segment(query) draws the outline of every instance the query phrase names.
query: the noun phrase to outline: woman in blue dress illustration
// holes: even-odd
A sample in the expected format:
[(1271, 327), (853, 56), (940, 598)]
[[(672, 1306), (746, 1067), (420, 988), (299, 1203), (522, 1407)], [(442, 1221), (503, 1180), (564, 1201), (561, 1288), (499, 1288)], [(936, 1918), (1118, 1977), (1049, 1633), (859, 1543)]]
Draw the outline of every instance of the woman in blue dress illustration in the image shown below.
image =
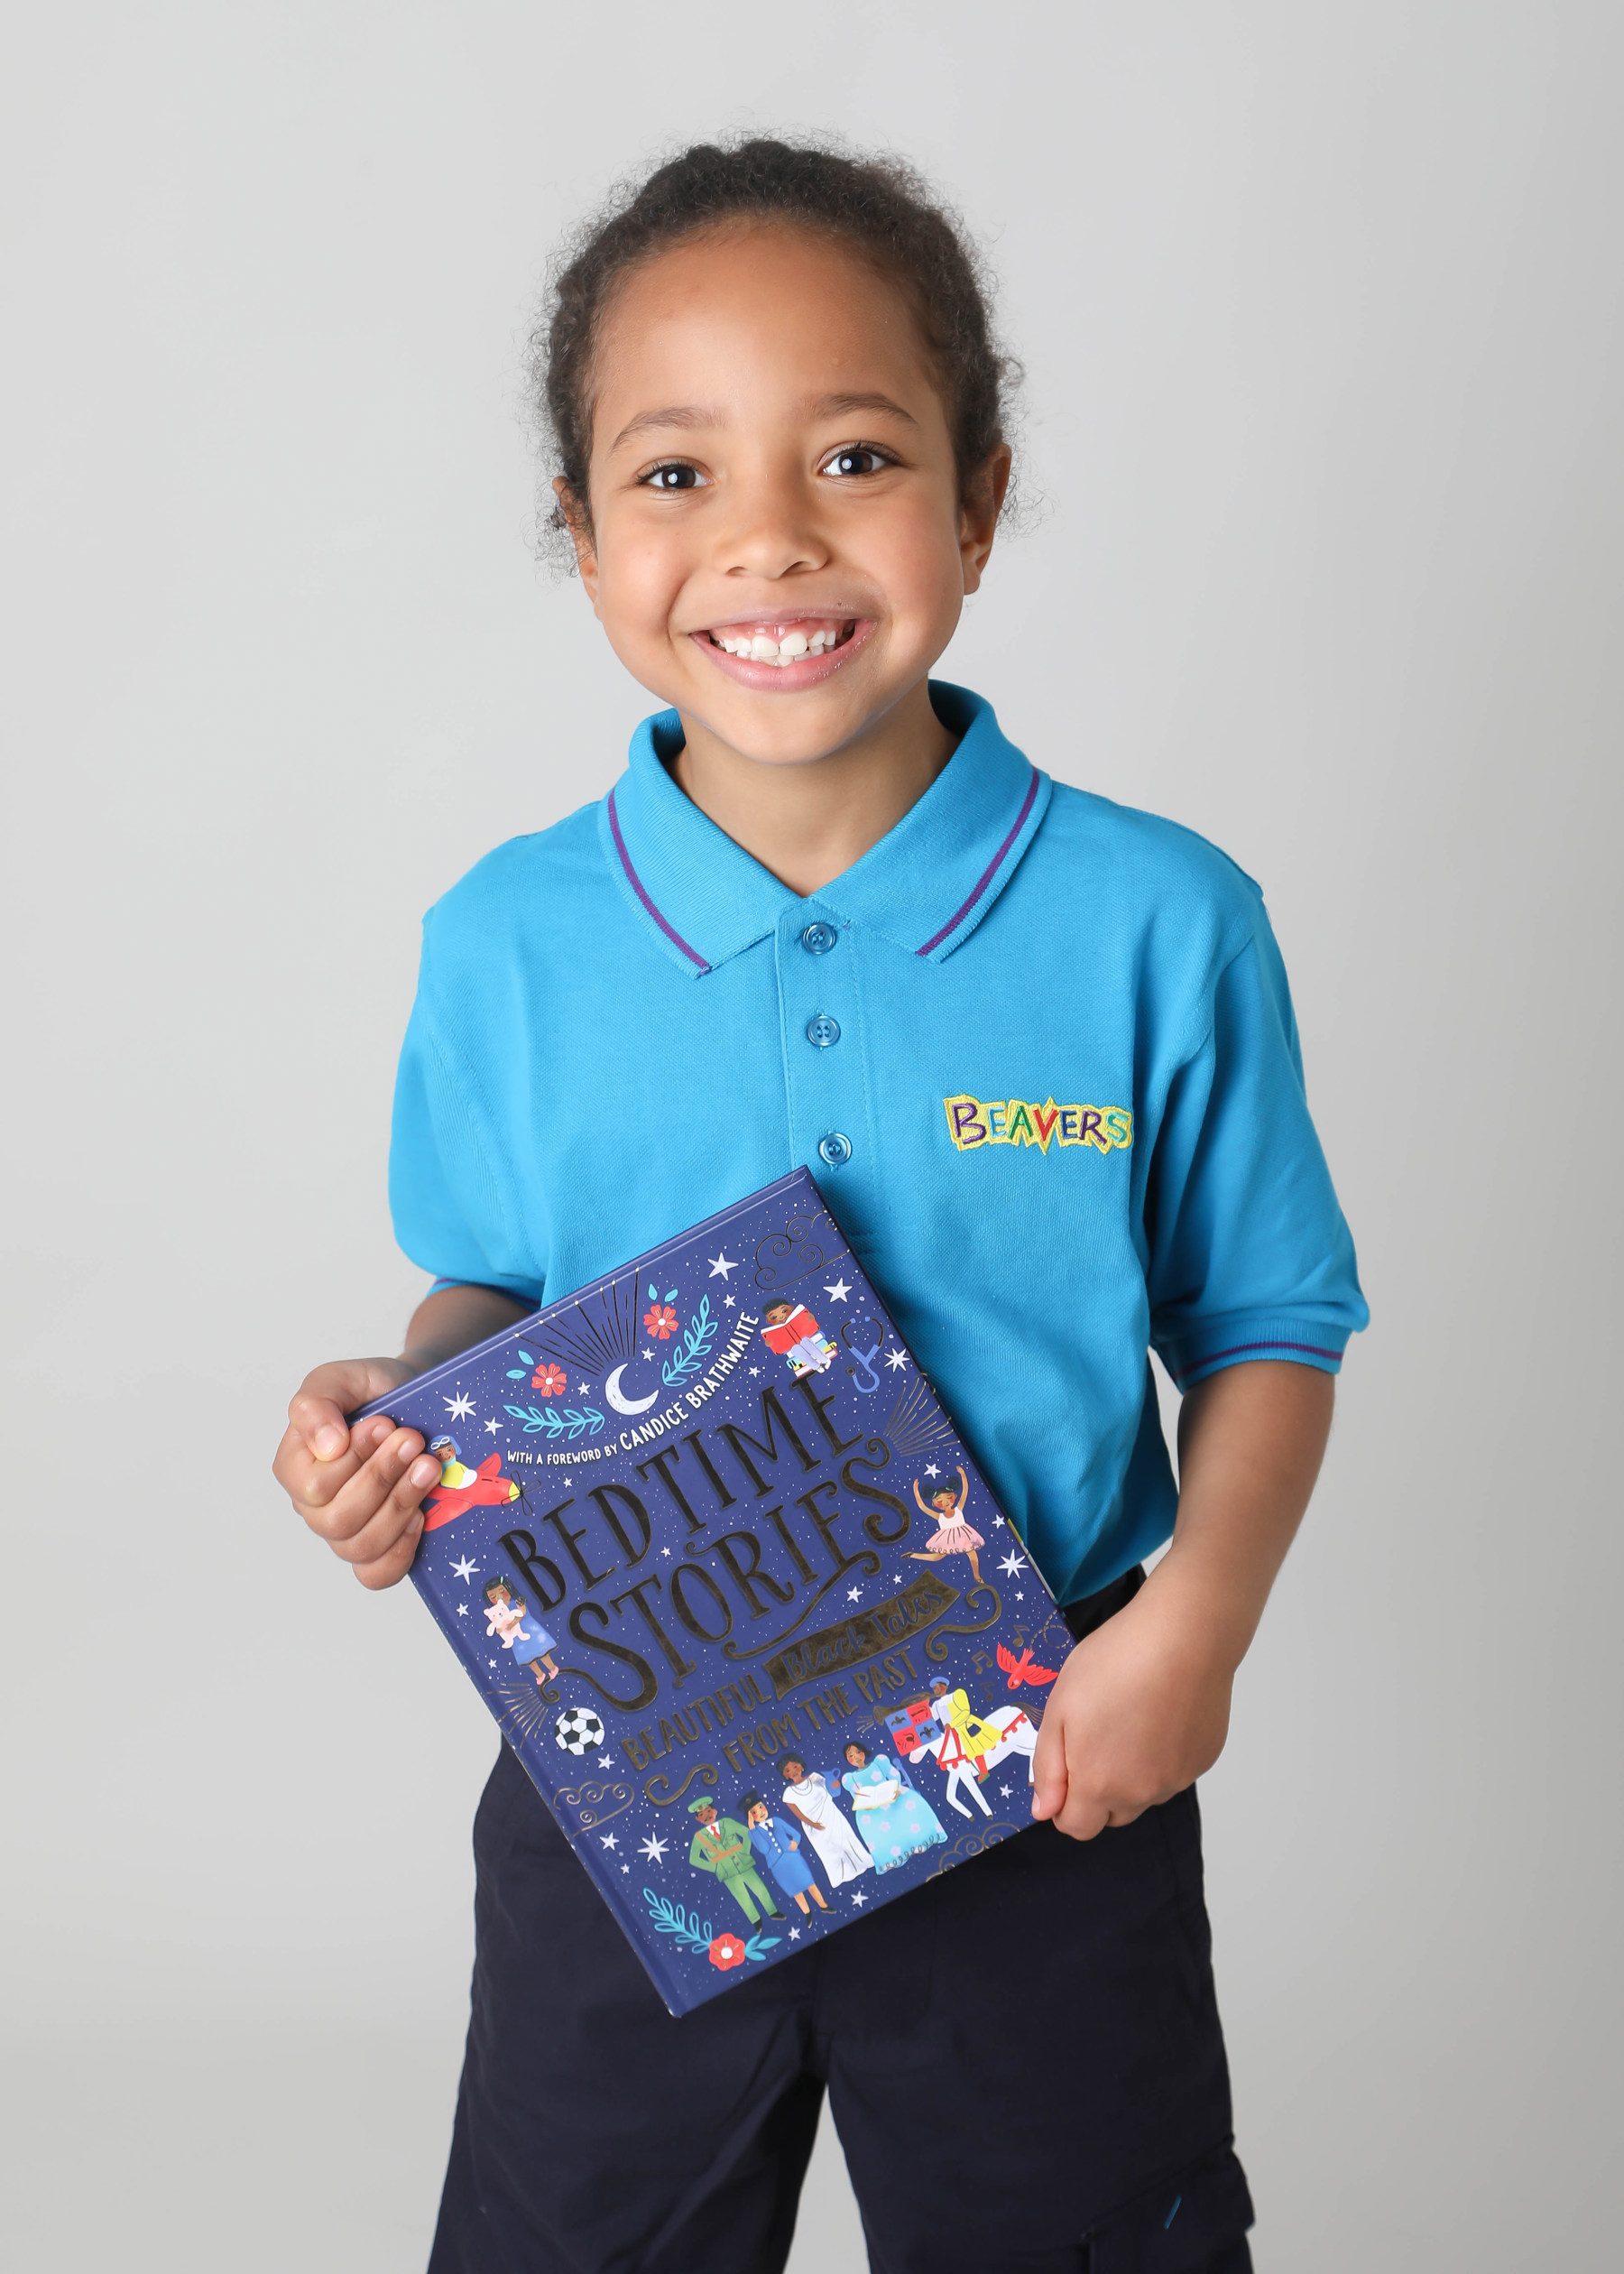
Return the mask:
[(854, 1817), (860, 1835), (872, 1854), (880, 1873), (899, 1866), (934, 1844), (946, 1844), (946, 1833), (928, 1805), (914, 1788), (906, 1767), (889, 1754), (876, 1759), (861, 1741), (854, 1739), (844, 1748), (849, 1769), (840, 1780), (853, 1799)]

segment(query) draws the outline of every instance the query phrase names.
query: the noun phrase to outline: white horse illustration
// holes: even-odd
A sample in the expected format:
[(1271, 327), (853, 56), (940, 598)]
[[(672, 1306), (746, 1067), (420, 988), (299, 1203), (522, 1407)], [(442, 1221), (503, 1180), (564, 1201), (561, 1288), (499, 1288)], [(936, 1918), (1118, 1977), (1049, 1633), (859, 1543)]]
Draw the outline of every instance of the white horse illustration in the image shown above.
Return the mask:
[[(1033, 1779), (1032, 1761), (1038, 1736), (1038, 1727), (1020, 1706), (998, 1706), (983, 1718), (1001, 1732), (1000, 1742), (982, 1757), (989, 1770), (1013, 1753), (1027, 1757), (1029, 1784)], [(973, 1762), (962, 1759), (946, 1770), (947, 1803), (966, 1818), (971, 1813), (957, 1796), (966, 1790), (986, 1816), (992, 1814)], [(910, 1765), (928, 1756), (939, 1761), (946, 1736), (937, 1736), (909, 1756)]]

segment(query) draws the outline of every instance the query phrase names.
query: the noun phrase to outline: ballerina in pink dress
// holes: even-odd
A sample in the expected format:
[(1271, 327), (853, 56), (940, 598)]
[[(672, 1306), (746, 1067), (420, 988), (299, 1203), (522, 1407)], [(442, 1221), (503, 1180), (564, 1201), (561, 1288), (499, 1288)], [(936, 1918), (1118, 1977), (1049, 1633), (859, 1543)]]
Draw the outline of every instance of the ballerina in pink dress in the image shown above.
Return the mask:
[(924, 1551), (909, 1551), (911, 1559), (934, 1561), (959, 1552), (968, 1556), (976, 1585), (982, 1584), (977, 1553), (986, 1541), (962, 1513), (968, 1493), (968, 1480), (964, 1468), (958, 1466), (959, 1490), (956, 1494), (946, 1487), (935, 1493), (928, 1506), (921, 1496), (918, 1480), (914, 1481), (912, 1489), (916, 1502), (924, 1514), (938, 1516), (938, 1528), (931, 1536)]

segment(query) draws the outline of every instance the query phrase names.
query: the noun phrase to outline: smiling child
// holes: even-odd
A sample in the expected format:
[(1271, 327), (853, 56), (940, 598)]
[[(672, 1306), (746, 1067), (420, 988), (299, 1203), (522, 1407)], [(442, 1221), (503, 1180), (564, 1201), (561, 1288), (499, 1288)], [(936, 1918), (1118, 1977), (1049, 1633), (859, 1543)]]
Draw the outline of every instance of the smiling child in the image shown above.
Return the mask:
[[(1307, 1112), (1287, 980), (1257, 886), (1201, 838), (1055, 781), (1004, 737), (986, 700), (928, 677), (987, 568), (1010, 476), (1006, 384), (978, 269), (953, 220), (904, 167), (761, 140), (687, 151), (617, 199), (564, 260), (535, 359), (554, 455), (557, 525), (614, 651), (658, 702), (609, 798), (490, 855), (431, 911), (397, 1090), (390, 1190), (401, 1246), (436, 1278), (400, 1356), (320, 1365), (295, 1396), (274, 1468), (304, 1521), (374, 1589), (405, 1576), (440, 1468), (416, 1433), (345, 1414), (805, 1160), (969, 1440), (1078, 1639), (1044, 1706), (1030, 1830), (675, 2023), (512, 1753), (502, 1752), (480, 1808), (474, 2008), (432, 2274), (768, 2274), (783, 2264), (823, 2091), (829, 2092), (877, 2270), (947, 2274), (1125, 2265), (1242, 2274), (1249, 2223), (1208, 1954), (1195, 1782), (1223, 1746), (1232, 1681), (1318, 1473), (1344, 1342), (1365, 1320), (1351, 1243)], [(901, 1788), (856, 1744), (842, 1780), (877, 1825)], [(1176, 1492), (1148, 1363), (1154, 1348), (1184, 1393)], [(957, 1539), (943, 1496), (932, 1555)]]

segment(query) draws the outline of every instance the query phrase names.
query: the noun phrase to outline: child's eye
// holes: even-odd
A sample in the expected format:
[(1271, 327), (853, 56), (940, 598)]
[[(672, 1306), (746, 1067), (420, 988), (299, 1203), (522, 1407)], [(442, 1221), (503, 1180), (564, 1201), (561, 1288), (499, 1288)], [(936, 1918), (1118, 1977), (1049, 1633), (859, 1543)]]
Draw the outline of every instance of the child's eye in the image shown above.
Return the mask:
[(705, 477), (692, 465), (682, 462), (673, 462), (656, 467), (641, 478), (641, 485), (661, 492), (679, 492), (705, 485)]
[(874, 446), (858, 445), (844, 447), (826, 460), (820, 470), (825, 474), (841, 478), (873, 475), (896, 462), (890, 455)]

